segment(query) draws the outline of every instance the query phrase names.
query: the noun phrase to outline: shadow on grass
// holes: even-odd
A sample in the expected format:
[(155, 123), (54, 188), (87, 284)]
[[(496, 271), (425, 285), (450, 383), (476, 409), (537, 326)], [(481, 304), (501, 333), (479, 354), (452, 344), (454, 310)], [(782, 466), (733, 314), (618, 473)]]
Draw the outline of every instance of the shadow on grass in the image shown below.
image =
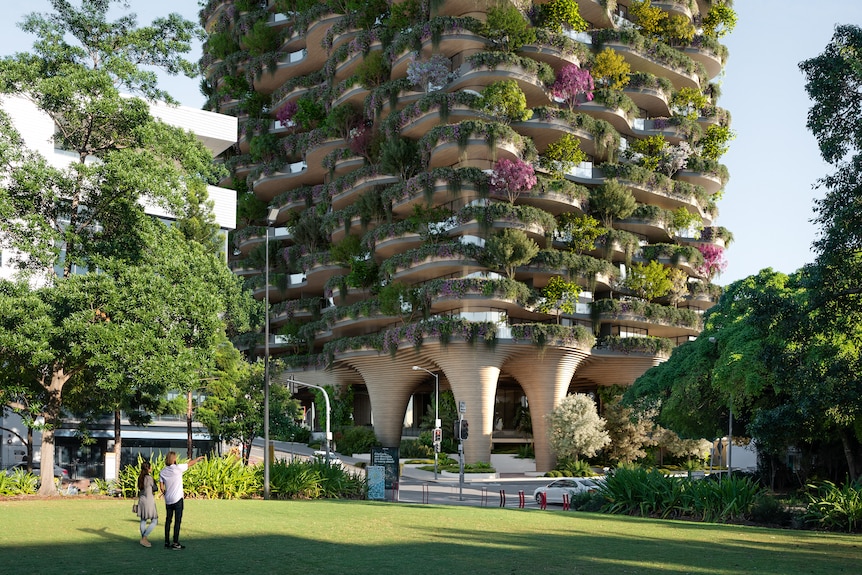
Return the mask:
[[(167, 573), (216, 575), (241, 573), (376, 574), (432, 573), (481, 575), (548, 574), (663, 574), (704, 573), (715, 574), (756, 573), (774, 575), (805, 573), (857, 573), (862, 541), (854, 536), (667, 521), (578, 513), (560, 513), (471, 507), (406, 505), (369, 502), (187, 501), (182, 533), (187, 550), (166, 550), (161, 544), (165, 526), (161, 522), (151, 536), (152, 548), (138, 546), (138, 522), (122, 504), (110, 501), (76, 510), (74, 502), (55, 502), (24, 502), (0, 506), (0, 573), (54, 575)], [(14, 521), (36, 522), (16, 532)]]

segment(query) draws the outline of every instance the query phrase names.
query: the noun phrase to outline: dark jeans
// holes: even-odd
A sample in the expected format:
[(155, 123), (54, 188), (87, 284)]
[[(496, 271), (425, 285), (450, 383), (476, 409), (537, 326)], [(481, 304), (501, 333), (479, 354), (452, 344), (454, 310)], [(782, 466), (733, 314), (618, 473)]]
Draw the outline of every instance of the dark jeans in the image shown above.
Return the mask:
[(175, 520), (173, 531), (173, 543), (179, 543), (179, 536), (183, 513), (183, 504), (184, 500), (180, 499), (179, 501), (173, 504), (166, 504), (166, 510), (167, 514), (165, 526), (165, 544), (169, 544), (171, 542), (169, 538), (172, 520)]

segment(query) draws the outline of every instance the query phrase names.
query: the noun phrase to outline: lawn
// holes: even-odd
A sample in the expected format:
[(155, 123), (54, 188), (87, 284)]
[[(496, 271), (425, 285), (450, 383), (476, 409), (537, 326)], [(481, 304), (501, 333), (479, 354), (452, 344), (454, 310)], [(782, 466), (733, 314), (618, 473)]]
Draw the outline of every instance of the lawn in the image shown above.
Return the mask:
[(166, 573), (219, 575), (244, 573), (359, 574), (379, 575), (413, 573), (452, 575), (620, 574), (725, 574), (752, 573), (782, 575), (859, 573), (862, 550), (861, 536), (656, 520), (570, 512), (346, 501), (186, 500), (182, 541), (189, 547), (179, 552), (162, 547), (163, 527), (159, 525), (151, 538), (155, 546), (147, 550), (138, 544), (138, 523), (131, 511), (131, 501), (82, 497), (47, 499), (0, 500), (0, 573), (52, 575), (103, 574), (141, 575)]

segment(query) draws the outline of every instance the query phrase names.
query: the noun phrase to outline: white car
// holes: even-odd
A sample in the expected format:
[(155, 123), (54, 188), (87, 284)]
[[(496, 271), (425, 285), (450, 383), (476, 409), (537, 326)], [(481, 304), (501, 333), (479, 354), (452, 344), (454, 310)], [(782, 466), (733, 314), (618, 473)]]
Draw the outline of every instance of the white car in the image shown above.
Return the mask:
[(537, 503), (541, 503), (542, 493), (546, 494), (548, 504), (553, 503), (563, 504), (563, 494), (568, 494), (570, 502), (573, 495), (597, 490), (599, 486), (594, 480), (588, 478), (578, 477), (566, 478), (558, 479), (545, 486), (539, 487), (534, 491), (534, 498)]

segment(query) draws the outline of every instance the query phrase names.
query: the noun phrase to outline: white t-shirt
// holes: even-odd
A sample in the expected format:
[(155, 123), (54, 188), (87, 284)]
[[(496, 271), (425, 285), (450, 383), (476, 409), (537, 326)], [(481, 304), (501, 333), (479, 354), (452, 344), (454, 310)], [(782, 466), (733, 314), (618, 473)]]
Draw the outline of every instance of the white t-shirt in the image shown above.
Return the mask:
[(182, 476), (188, 468), (188, 464), (183, 463), (181, 464), (173, 464), (162, 469), (159, 477), (159, 481), (164, 487), (165, 496), (164, 496), (166, 504), (174, 504), (183, 498), (183, 483)]

